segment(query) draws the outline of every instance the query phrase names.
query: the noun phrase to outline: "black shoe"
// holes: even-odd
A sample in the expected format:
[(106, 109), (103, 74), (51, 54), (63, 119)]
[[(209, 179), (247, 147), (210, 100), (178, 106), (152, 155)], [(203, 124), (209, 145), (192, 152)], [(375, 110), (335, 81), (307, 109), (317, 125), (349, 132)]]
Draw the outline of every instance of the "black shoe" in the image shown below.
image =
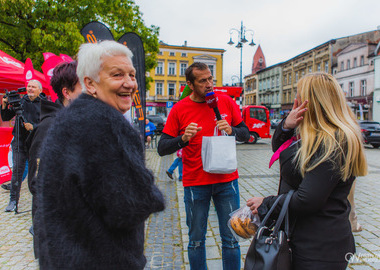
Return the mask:
[(2, 184), (1, 187), (6, 190), (10, 191), (11, 189), (11, 184), (10, 183), (8, 184)]
[(10, 201), (8, 205), (5, 210), (5, 212), (13, 212), (13, 211), (17, 212), (17, 205), (16, 201), (12, 201), (14, 200)]
[(166, 171), (166, 175), (167, 174), (169, 178), (173, 179), (173, 177), (172, 173), (171, 173), (168, 171)]

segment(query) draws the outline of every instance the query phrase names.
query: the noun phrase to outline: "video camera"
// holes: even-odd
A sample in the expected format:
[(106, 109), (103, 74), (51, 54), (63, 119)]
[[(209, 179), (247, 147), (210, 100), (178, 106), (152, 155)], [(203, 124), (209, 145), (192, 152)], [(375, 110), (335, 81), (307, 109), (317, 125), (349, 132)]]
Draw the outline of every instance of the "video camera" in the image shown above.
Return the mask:
[(5, 89), (6, 93), (3, 97), (8, 99), (8, 102), (7, 102), (12, 110), (13, 110), (17, 113), (21, 114), (22, 113), (21, 98), (20, 94), (18, 94), (26, 91), (26, 88), (25, 87), (19, 88), (17, 89), (19, 90), (12, 90), (10, 91), (6, 90)]

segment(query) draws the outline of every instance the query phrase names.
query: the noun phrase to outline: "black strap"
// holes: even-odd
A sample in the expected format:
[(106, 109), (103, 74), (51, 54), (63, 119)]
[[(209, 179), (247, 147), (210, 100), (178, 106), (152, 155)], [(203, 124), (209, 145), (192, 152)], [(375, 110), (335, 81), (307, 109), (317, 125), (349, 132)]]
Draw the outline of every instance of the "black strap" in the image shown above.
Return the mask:
[(285, 231), (288, 236), (289, 232), (289, 227), (288, 210), (288, 206), (290, 202), (290, 200), (294, 192), (294, 190), (290, 190), (286, 196), (285, 200), (278, 218), (274, 229), (273, 231), (273, 235), (277, 235), (278, 232), (285, 216), (285, 214), (287, 218), (285, 220)]
[(261, 223), (260, 227), (264, 227), (265, 226), (267, 221), (276, 207), (280, 200), (284, 195), (285, 194), (281, 194), (276, 200), (268, 212), (265, 216), (264, 220)]

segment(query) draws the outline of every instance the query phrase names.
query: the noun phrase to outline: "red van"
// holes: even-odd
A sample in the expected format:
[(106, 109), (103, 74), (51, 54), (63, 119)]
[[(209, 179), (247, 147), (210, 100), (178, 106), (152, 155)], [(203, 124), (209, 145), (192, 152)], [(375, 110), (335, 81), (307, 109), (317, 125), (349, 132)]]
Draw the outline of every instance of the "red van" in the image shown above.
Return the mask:
[(255, 144), (259, 138), (271, 138), (270, 131), (270, 126), (269, 110), (265, 106), (251, 105), (246, 105), (248, 106), (243, 106), (242, 115), (244, 123), (248, 126), (250, 133), (250, 140), (247, 142), (250, 143)]

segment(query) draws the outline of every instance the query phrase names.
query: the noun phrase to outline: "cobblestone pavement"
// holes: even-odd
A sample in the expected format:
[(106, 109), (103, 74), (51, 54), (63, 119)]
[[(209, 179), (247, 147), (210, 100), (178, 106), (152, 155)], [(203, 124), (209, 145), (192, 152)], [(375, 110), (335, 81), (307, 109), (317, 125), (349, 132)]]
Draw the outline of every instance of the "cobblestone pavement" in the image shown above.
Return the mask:
[[(146, 154), (147, 166), (155, 173), (157, 184), (165, 195), (167, 205), (165, 211), (151, 216), (146, 223), (146, 235), (145, 252), (147, 259), (146, 269), (189, 269), (187, 250), (188, 239), (183, 198), (183, 188), (180, 182), (171, 180), (166, 175), (165, 171), (169, 167), (175, 156), (159, 157), (154, 149), (149, 149)], [(355, 198), (357, 206), (358, 219), (364, 230), (354, 234), (356, 242), (357, 252), (353, 262), (349, 264), (349, 269), (362, 270), (369, 270), (380, 269), (380, 222), (379, 199), (380, 187), (378, 183), (380, 176), (380, 149), (373, 149), (367, 146), (366, 153), (369, 165), (369, 174), (357, 180)], [(0, 253), (0, 269), (38, 269), (38, 263), (34, 260), (32, 246), (32, 237), (29, 232), (31, 224), (31, 197), (25, 181), (22, 189), (18, 215), (3, 212), (9, 200), (9, 192), (0, 188)], [(279, 176), (278, 161), (268, 170), (268, 165), (271, 154), (270, 140), (258, 140), (256, 145), (238, 144), (239, 185), (241, 198), (241, 206), (249, 198), (253, 196), (266, 196), (276, 193)], [(221, 245), (216, 214), (214, 208), (210, 206), (210, 212), (206, 244), (207, 248), (208, 268), (212, 270), (222, 269), (221, 256)], [(249, 241), (241, 242), (242, 264), (249, 245)], [(174, 176), (178, 176), (177, 171)]]

